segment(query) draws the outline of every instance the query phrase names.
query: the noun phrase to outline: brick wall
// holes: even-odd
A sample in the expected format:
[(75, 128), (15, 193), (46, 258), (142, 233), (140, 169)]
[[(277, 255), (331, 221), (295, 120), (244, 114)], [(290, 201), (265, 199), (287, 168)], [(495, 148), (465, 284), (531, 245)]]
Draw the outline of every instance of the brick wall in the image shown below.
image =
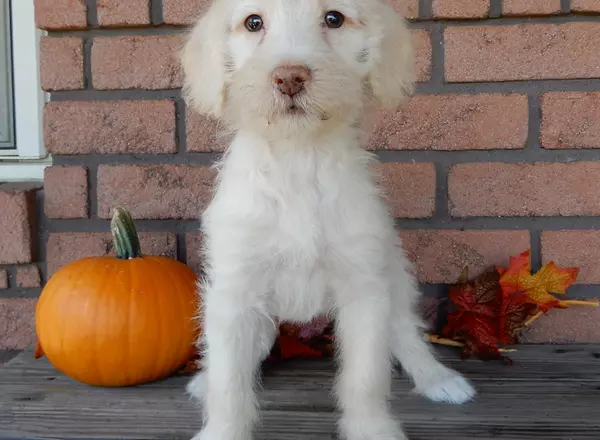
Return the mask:
[[(572, 297), (597, 297), (600, 280), (600, 109), (600, 16), (600, 3), (596, 0), (396, 0), (398, 10), (410, 19), (418, 47), (417, 68), (420, 82), (407, 110), (380, 113), (367, 148), (376, 150), (383, 163), (385, 186), (408, 251), (429, 297), (443, 293), (443, 284), (454, 282), (465, 263), (473, 274), (490, 264), (506, 264), (508, 257), (531, 247), (534, 267), (550, 259), (582, 267), (580, 283), (572, 289)], [(7, 190), (0, 194), (12, 203), (8, 216), (0, 212), (0, 234), (0, 307), (0, 348), (20, 348), (34, 340), (31, 326), (40, 270), (44, 280), (67, 262), (79, 257), (111, 253), (108, 224), (111, 207), (122, 203), (137, 217), (145, 252), (172, 256), (198, 268), (198, 211), (207, 203), (213, 174), (208, 167), (224, 147), (216, 141), (216, 125), (188, 111), (178, 95), (182, 77), (174, 54), (186, 26), (209, 0), (36, 0), (37, 24), (50, 32), (41, 42), (42, 85), (52, 96), (45, 110), (45, 142), (56, 164), (46, 172), (43, 195), (31, 191)], [(528, 341), (600, 341), (599, 309), (566, 310), (540, 320), (527, 336)], [(37, 219), (38, 231), (30, 233), (29, 219)], [(14, 224), (23, 228), (15, 235)]]
[(37, 262), (41, 261), (38, 233), (43, 222), (39, 208), (42, 204), (42, 195), (39, 189), (41, 185), (17, 184), (0, 183), (0, 366), (10, 353), (3, 350), (21, 348), (32, 345), (36, 341), (34, 327), (35, 298), (39, 295), (42, 280)]

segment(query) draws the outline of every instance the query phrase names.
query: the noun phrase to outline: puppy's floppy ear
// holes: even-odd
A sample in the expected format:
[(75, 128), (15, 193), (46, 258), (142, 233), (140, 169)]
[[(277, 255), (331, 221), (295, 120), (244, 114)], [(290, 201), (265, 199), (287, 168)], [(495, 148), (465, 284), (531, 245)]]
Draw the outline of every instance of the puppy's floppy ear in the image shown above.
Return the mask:
[(377, 28), (379, 35), (379, 42), (374, 54), (374, 66), (369, 75), (369, 83), (374, 97), (379, 105), (386, 108), (395, 108), (412, 92), (416, 78), (414, 66), (414, 56), (413, 39), (404, 19), (384, 0), (378, 0), (375, 8)]
[(222, 113), (224, 99), (226, 75), (225, 66), (226, 40), (228, 29), (226, 10), (227, 0), (212, 0), (212, 4), (197, 22), (188, 36), (180, 53), (184, 76), (183, 95), (187, 103), (201, 113), (218, 118)]

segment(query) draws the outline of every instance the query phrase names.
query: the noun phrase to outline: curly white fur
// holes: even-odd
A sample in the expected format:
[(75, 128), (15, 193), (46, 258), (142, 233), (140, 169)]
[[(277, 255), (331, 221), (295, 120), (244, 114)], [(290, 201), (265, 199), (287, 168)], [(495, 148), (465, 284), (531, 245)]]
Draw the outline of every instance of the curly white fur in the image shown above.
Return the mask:
[[(187, 102), (200, 112), (220, 119), (235, 133), (221, 164), (214, 199), (201, 217), (205, 241), (206, 282), (202, 286), (206, 384), (200, 375), (187, 389), (205, 402), (205, 425), (195, 440), (250, 440), (258, 412), (255, 390), (259, 363), (267, 356), (274, 340), (277, 320), (305, 322), (325, 312), (335, 319), (340, 368), (336, 388), (341, 414), (340, 431), (347, 440), (398, 440), (406, 438), (389, 409), (388, 398), (393, 356), (400, 361), (419, 392), (434, 400), (460, 403), (473, 398), (474, 390), (465, 379), (436, 360), (422, 336), (422, 326), (414, 307), (419, 294), (388, 208), (374, 182), (374, 157), (361, 147), (360, 123), (372, 104), (389, 107), (398, 106), (411, 91), (414, 78), (412, 41), (404, 21), (382, 0), (215, 0), (193, 29), (182, 52)], [(289, 64), (307, 67), (313, 76), (293, 99), (279, 92), (271, 76), (275, 68)], [(346, 18), (341, 28), (327, 28), (323, 18), (328, 11), (340, 11)], [(262, 30), (250, 33), (243, 24), (252, 13), (263, 17)]]

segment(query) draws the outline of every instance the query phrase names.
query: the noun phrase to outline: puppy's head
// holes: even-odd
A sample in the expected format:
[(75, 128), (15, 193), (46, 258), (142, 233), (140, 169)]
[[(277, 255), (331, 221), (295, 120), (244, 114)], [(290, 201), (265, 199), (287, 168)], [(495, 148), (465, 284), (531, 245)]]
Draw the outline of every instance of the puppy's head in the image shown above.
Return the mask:
[(412, 40), (404, 22), (384, 0), (213, 0), (212, 4), (195, 25), (182, 51), (182, 59), (185, 77), (184, 93), (188, 102), (202, 113), (226, 120), (235, 127), (264, 127), (309, 130), (328, 124), (355, 121), (366, 100), (374, 98), (376, 104), (386, 107), (397, 106), (411, 90), (414, 79)]

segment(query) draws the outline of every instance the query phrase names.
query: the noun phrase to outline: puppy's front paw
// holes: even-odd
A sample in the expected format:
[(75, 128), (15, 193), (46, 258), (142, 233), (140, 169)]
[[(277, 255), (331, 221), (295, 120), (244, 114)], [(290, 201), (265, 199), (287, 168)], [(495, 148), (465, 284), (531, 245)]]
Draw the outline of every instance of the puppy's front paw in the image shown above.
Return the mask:
[(408, 440), (399, 423), (389, 415), (385, 414), (380, 416), (362, 416), (358, 417), (344, 416), (340, 422), (340, 429), (342, 436), (345, 440)]
[(450, 370), (448, 375), (443, 376), (437, 381), (428, 386), (423, 389), (417, 391), (434, 402), (442, 402), (456, 404), (461, 404), (471, 400), (476, 395), (476, 391), (472, 385), (460, 374), (452, 370)]

